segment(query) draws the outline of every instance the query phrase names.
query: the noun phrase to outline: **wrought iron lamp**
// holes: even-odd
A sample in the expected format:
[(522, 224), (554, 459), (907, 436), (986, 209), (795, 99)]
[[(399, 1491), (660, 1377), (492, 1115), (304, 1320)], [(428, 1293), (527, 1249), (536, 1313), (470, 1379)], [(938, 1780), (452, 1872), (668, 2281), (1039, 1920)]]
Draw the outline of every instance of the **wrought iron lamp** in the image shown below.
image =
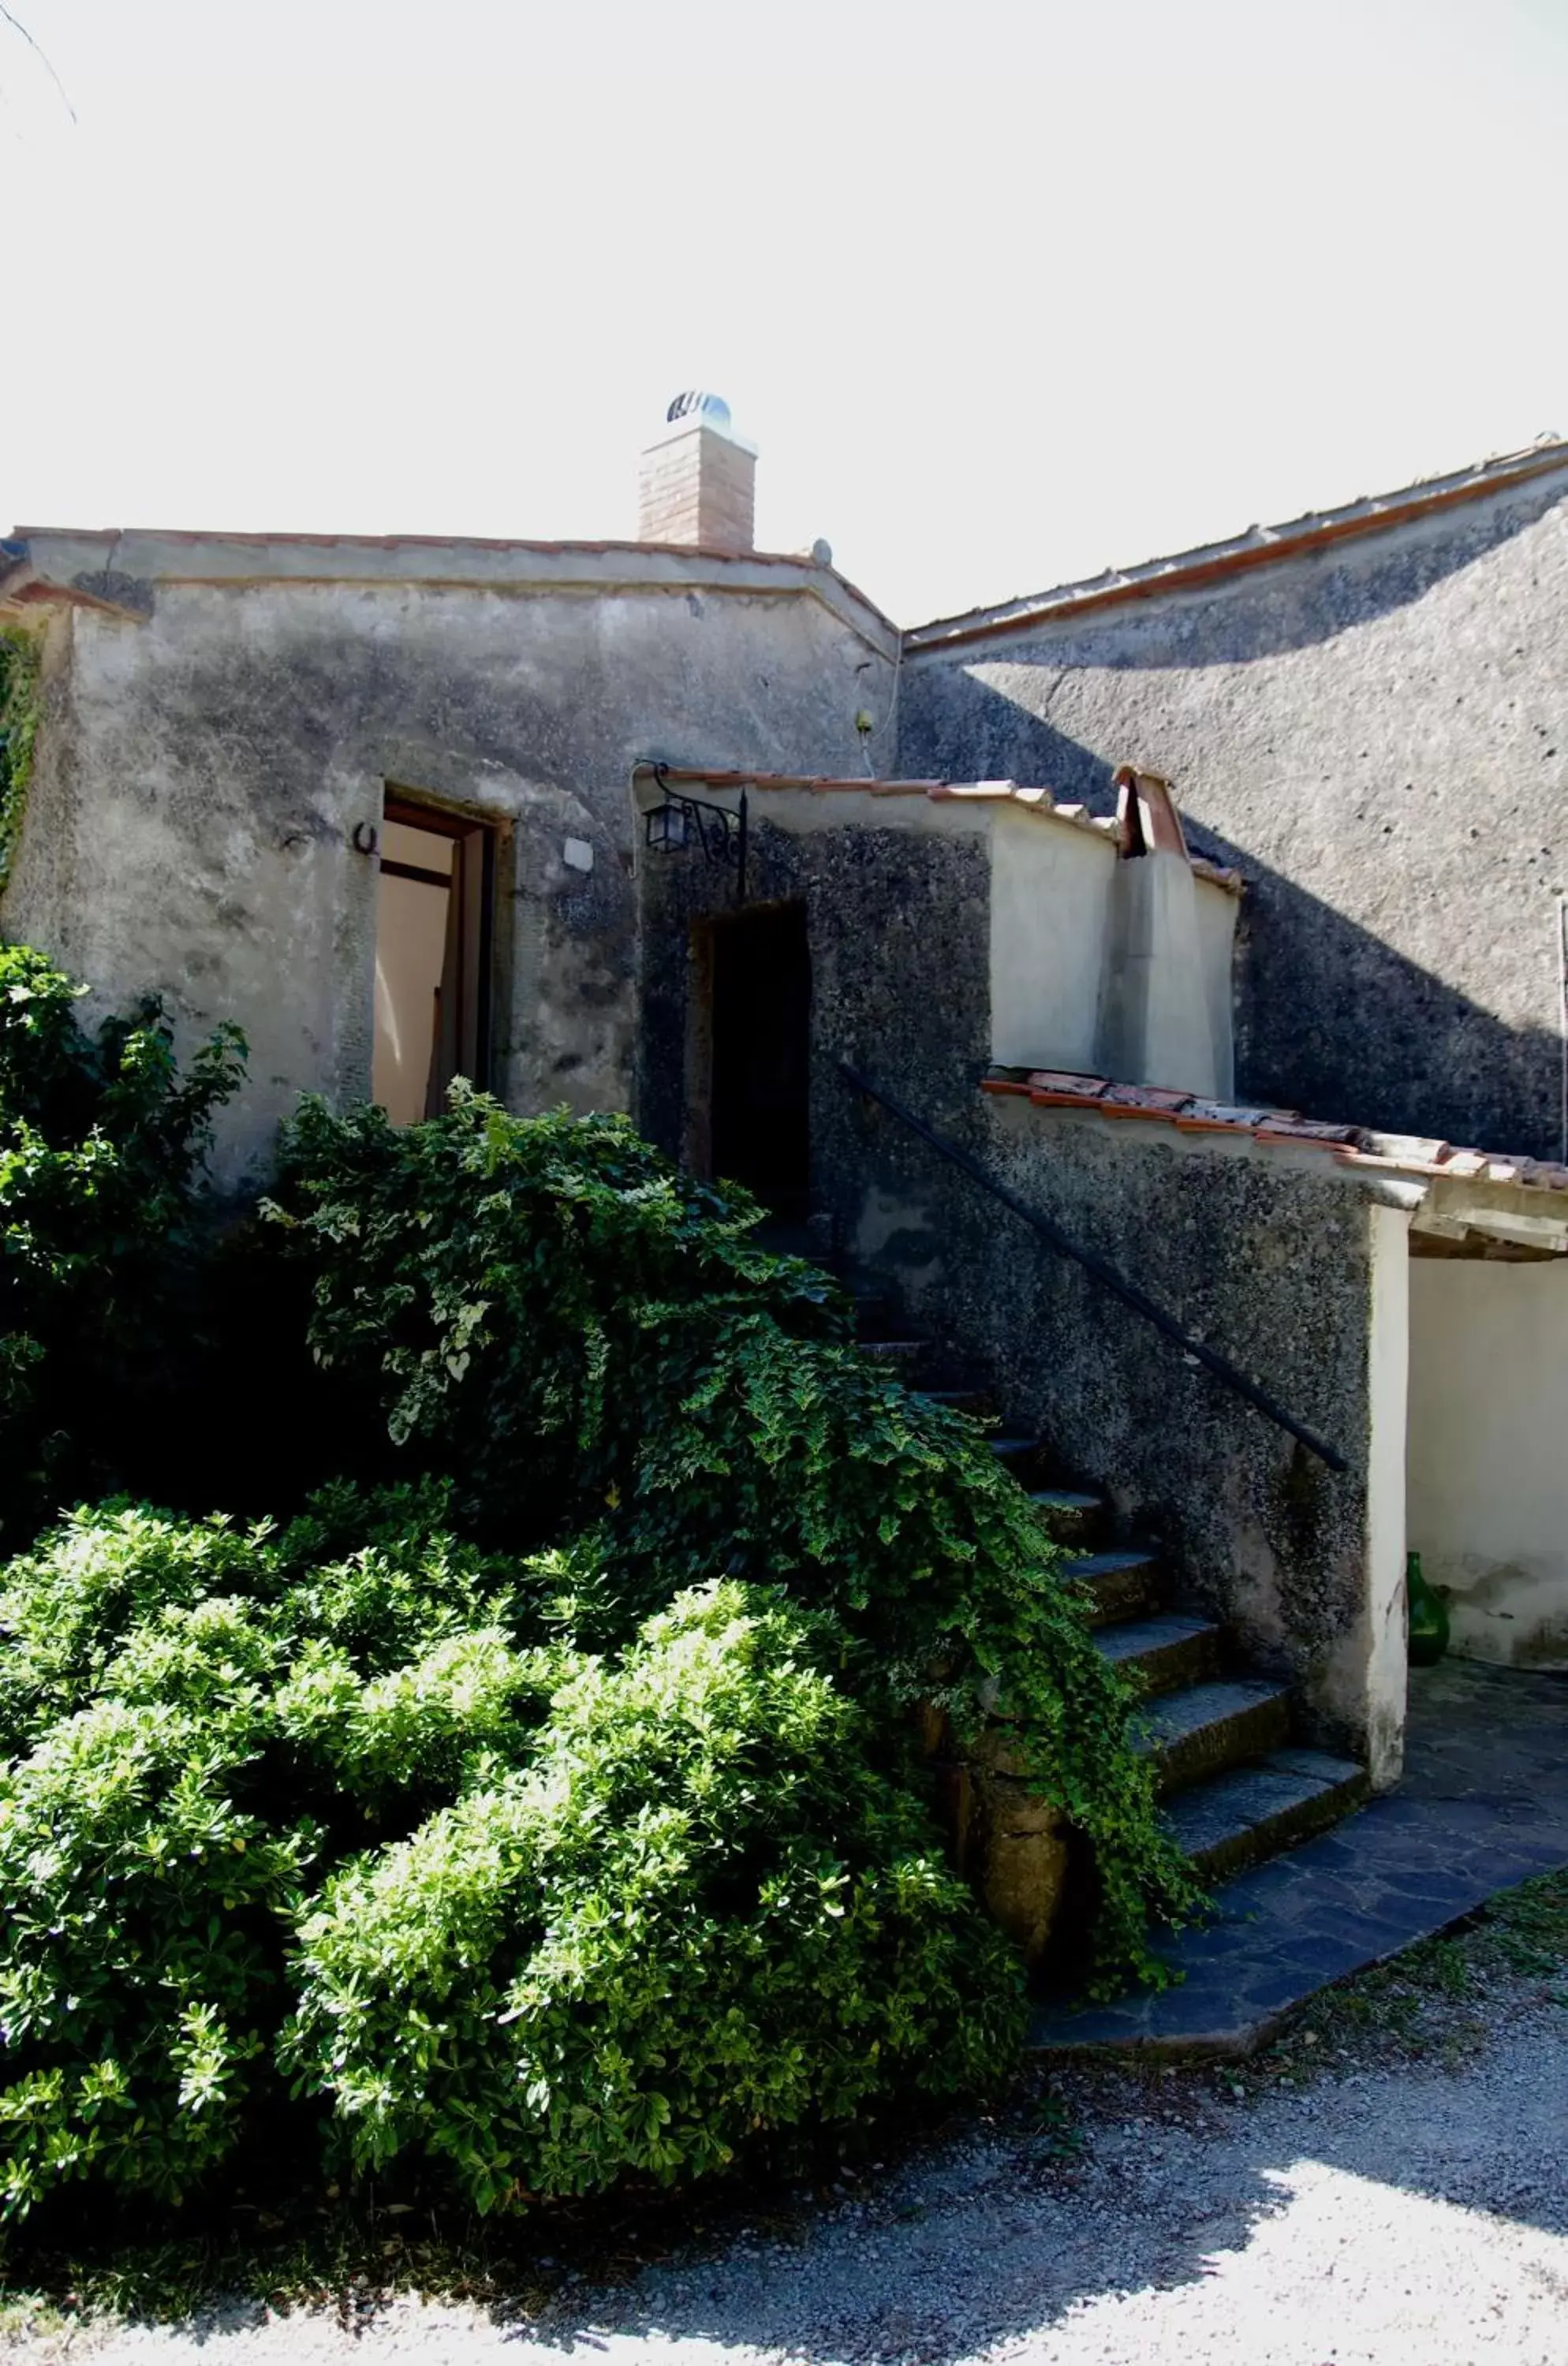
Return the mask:
[(645, 812), (645, 846), (651, 851), (678, 852), (696, 844), (707, 863), (736, 870), (738, 903), (745, 902), (748, 840), (748, 798), (743, 788), (735, 811), (671, 787), (666, 764), (656, 764), (653, 769), (662, 802)]

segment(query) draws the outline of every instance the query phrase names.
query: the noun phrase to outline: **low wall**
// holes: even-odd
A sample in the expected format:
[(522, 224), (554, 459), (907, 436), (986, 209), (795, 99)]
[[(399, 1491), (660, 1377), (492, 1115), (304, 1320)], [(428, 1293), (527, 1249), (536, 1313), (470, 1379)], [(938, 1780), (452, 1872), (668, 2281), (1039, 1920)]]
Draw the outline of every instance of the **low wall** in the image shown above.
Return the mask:
[(1424, 1575), (1449, 1594), (1453, 1650), (1463, 1656), (1504, 1665), (1568, 1669), (1568, 1270), (1560, 1265), (1416, 1257), (1410, 1274), (1409, 1538), (1422, 1556)]
[(1116, 1267), (1344, 1453), (1350, 1470), (1338, 1476), (1237, 1397), (882, 1113), (855, 1110), (859, 1155), (821, 1177), (852, 1251), (897, 1278), (912, 1313), (981, 1361), (1015, 1425), (1037, 1427), (1073, 1474), (1109, 1493), (1123, 1534), (1155, 1535), (1168, 1549), (1185, 1596), (1228, 1625), (1251, 1661), (1295, 1684), (1315, 1738), (1364, 1758), (1380, 1785), (1398, 1778), (1404, 1717), (1404, 1220), (1344, 1177), (1291, 1155), (1055, 1110), (975, 1091), (960, 1123), (964, 1145), (1021, 1198)]

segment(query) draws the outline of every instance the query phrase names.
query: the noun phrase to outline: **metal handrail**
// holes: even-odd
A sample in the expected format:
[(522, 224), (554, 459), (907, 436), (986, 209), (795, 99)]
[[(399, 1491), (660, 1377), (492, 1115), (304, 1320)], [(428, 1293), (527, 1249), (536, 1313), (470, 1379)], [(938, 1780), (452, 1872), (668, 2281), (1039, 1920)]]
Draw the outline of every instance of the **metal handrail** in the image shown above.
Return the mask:
[(1303, 1423), (1220, 1353), (1190, 1334), (1143, 1290), (1119, 1274), (1103, 1257), (1075, 1244), (1053, 1221), (1035, 1211), (987, 1171), (967, 1151), (949, 1141), (850, 1064), (840, 1059), (839, 1072), (854, 1088), (872, 1098), (1069, 1259), (1226, 1385), (1336, 1472), (1348, 1470), (1346, 1458)]

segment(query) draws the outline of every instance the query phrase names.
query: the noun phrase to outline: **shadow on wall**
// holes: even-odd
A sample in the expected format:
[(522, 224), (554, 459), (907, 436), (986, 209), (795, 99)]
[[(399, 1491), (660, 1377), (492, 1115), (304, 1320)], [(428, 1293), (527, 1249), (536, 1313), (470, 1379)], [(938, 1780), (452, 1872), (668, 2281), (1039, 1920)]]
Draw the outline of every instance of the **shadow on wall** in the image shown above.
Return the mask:
[[(897, 772), (908, 779), (1010, 780), (1023, 785), (1047, 785), (1060, 801), (1078, 801), (1097, 814), (1114, 814), (1118, 803), (1113, 773), (1129, 754), (1121, 749), (1111, 760), (1101, 756), (955, 664), (909, 670), (901, 689)], [(1054, 685), (1044, 694), (1048, 705)]]
[[(1238, 869), (1247, 880), (1234, 980), (1237, 1100), (1300, 1110), (1310, 1117), (1551, 1159), (1563, 1155), (1563, 1046), (1551, 1026), (1511, 1024), (1238, 841), (1182, 813), (1191, 851)], [(1106, 815), (1117, 808), (1111, 760), (959, 667), (919, 667), (905, 694), (909, 772), (1046, 783), (1056, 795)], [(1526, 905), (1509, 898), (1510, 951), (1547, 986), (1556, 959), (1556, 899), (1543, 893)], [(1441, 884), (1408, 878), (1409, 909), (1444, 896)], [(1387, 591), (1413, 600), (1420, 587), (1391, 565)], [(1066, 677), (1075, 665), (1043, 665), (1039, 657), (1025, 661), (1040, 677)], [(1206, 650), (1206, 662), (1235, 662), (1245, 651), (1235, 645)], [(1197, 658), (1145, 656), (1139, 662), (1197, 662)], [(1540, 931), (1540, 963), (1522, 933)], [(1100, 673), (1117, 660), (1095, 649)], [(926, 677), (938, 679), (922, 706)], [(1040, 702), (1050, 706), (1050, 678)]]
[[(1397, 539), (1349, 537), (1293, 557), (1237, 570), (1176, 598), (1150, 597), (1091, 611), (1078, 625), (1043, 618), (1038, 624), (954, 647), (947, 666), (936, 655), (908, 671), (900, 695), (900, 763), (907, 730), (923, 744), (930, 717), (906, 704), (911, 690), (966, 661), (1014, 662), (1035, 633), (1051, 633), (1051, 661), (1022, 659), (1066, 672), (1087, 666), (1122, 670), (1189, 669), (1248, 663), (1324, 645), (1348, 629), (1411, 607), (1437, 586), (1512, 541), (1568, 498), (1562, 469), (1495, 501), (1438, 511), (1404, 527)], [(1120, 636), (1113, 648), (1107, 644), (1108, 630)]]
[[(1546, 1159), (1563, 1156), (1564, 1121), (1562, 1039), (1546, 1028), (1510, 1024), (1302, 886), (1217, 838), (1218, 859), (1241, 869), (1247, 880), (1235, 968), (1235, 1068), (1237, 1100), (1296, 1109), (1312, 1117)], [(1540, 899), (1541, 970), (1555, 954), (1556, 910)]]

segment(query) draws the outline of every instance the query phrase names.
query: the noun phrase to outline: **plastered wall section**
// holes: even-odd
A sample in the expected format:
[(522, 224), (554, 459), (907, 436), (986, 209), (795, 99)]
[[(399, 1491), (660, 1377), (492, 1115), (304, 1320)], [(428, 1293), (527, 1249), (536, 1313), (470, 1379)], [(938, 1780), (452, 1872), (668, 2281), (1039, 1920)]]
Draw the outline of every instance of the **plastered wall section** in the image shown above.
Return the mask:
[(1116, 896), (1117, 851), (1101, 835), (998, 807), (991, 827), (990, 980), (992, 1056), (998, 1065), (1099, 1073), (1100, 995)]
[[(354, 842), (378, 823), (386, 783), (503, 825), (498, 907), (494, 1085), (514, 1109), (625, 1107), (630, 1091), (635, 946), (629, 770), (638, 757), (840, 772), (863, 760), (853, 718), (888, 662), (817, 599), (720, 592), (679, 580), (626, 592), (556, 589), (522, 597), (501, 588), (388, 581), (167, 582), (141, 586), (151, 610), (142, 622), (80, 610), (51, 624), (46, 716), (21, 844), (0, 915), (7, 937), (37, 943), (92, 986), (95, 1011), (162, 991), (186, 1046), (220, 1020), (237, 1020), (252, 1042), (249, 1086), (220, 1122), (218, 1180), (242, 1188), (265, 1174), (278, 1122), (308, 1088), (344, 1101), (369, 1093), (373, 1036), (376, 864)], [(589, 847), (591, 868), (564, 861), (568, 838)]]
[(1503, 1665), (1568, 1670), (1568, 1268), (1556, 1264), (1416, 1257), (1410, 1268), (1409, 1541), (1422, 1555), (1424, 1574), (1448, 1594), (1453, 1650), (1460, 1655)]
[(1213, 941), (1201, 927), (1198, 897), (1224, 892), (1197, 880), (1185, 858), (1174, 851), (1156, 851), (1117, 863), (1100, 995), (1098, 1071), (1105, 1076), (1220, 1099), (1232, 1098), (1228, 1022), (1216, 1041), (1215, 1001), (1208, 971)]
[(1104, 835), (999, 805), (992, 810), (990, 941), (991, 1056), (997, 1065), (1075, 1071), (1225, 1098), (1233, 1089), (1232, 967), (1238, 899), (1175, 857), (1157, 854), (1124, 861)]
[(1038, 781), (1101, 812), (1114, 810), (1113, 767), (1130, 760), (1169, 777), (1196, 850), (1236, 865), (1247, 879), (1237, 997), (1236, 1082), (1241, 1098), (1342, 1121), (1556, 1157), (1562, 1126), (1556, 899), (1568, 884), (1568, 471), (1389, 531), (1257, 568), (1202, 590), (1166, 592), (944, 648), (908, 649), (900, 691), (898, 769), (905, 773)]

